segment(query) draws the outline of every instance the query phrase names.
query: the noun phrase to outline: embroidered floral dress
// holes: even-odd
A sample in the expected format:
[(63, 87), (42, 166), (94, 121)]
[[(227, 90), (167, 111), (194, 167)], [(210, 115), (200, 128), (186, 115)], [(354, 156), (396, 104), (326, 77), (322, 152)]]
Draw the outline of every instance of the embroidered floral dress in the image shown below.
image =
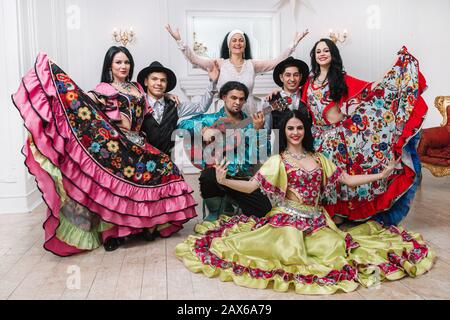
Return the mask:
[[(330, 89), (328, 83), (317, 87), (310, 77), (306, 84), (303, 98), (313, 118), (313, 135), (315, 139), (315, 149), (333, 161), (337, 166), (351, 174), (371, 174), (380, 172), (385, 164), (395, 156), (402, 157), (401, 164), (387, 181), (371, 183), (354, 188), (339, 184), (334, 194), (329, 194), (324, 200), (331, 215), (335, 214), (353, 220), (364, 220), (382, 212), (379, 220), (391, 224), (397, 224), (407, 213), (410, 202), (414, 195), (416, 176), (421, 173), (416, 148), (419, 132), (428, 108), (421, 97), (426, 82), (419, 70), (419, 62), (404, 48), (399, 53), (398, 60), (378, 84), (374, 85), (345, 75), (345, 79), (350, 93), (338, 104), (330, 99)], [(338, 105), (345, 119), (337, 124), (330, 124), (326, 115), (329, 109)], [(394, 205), (400, 199), (399, 204)]]
[[(206, 222), (196, 227), (198, 235), (192, 236), (176, 247), (176, 254), (192, 272), (202, 272), (209, 277), (219, 277), (221, 281), (232, 281), (236, 284), (245, 287), (263, 289), (272, 284), (274, 290), (284, 292), (292, 288), (299, 294), (331, 294), (341, 290), (345, 292), (353, 291), (360, 285), (368, 287), (385, 280), (396, 280), (406, 276), (418, 276), (430, 270), (434, 261), (434, 253), (424, 242), (419, 234), (411, 233), (396, 227), (385, 228), (374, 221), (366, 222), (345, 232), (338, 229), (321, 203), (321, 195), (333, 189), (342, 172), (339, 168), (321, 154), (314, 155), (319, 167), (311, 171), (300, 169), (289, 163), (283, 155), (273, 156), (267, 161), (254, 178), (274, 204), (273, 210), (262, 219), (240, 215), (231, 218), (223, 216), (215, 223)], [(287, 200), (286, 193), (294, 193), (299, 201)]]
[[(157, 227), (164, 238), (181, 229), (183, 224), (196, 215), (192, 189), (187, 185), (178, 169), (166, 154), (148, 144), (139, 132), (145, 114), (148, 110), (143, 92), (141, 97), (123, 94), (108, 84), (100, 84), (93, 93), (100, 99), (106, 100), (106, 105), (96, 103), (74, 83), (72, 79), (44, 55), (40, 54), (33, 69), (24, 77), (18, 92), (12, 98), (24, 121), (30, 136), (23, 150), (29, 170), (34, 175), (48, 207), (47, 219), (44, 225), (45, 233), (45, 248), (58, 255), (65, 256), (99, 247), (109, 237), (121, 237), (142, 232), (144, 228)], [(128, 133), (117, 126), (122, 114), (131, 122), (131, 129)]]

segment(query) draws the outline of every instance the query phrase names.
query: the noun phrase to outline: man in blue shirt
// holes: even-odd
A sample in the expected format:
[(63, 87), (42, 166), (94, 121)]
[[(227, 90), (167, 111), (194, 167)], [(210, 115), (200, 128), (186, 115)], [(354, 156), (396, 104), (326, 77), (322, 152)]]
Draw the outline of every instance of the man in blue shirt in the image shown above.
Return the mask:
[[(203, 170), (199, 179), (201, 194), (209, 211), (206, 221), (215, 221), (224, 212), (225, 202), (225, 197), (230, 197), (239, 205), (243, 214), (262, 217), (271, 210), (271, 204), (267, 197), (258, 190), (251, 194), (247, 194), (224, 187), (217, 183), (214, 165), (215, 159), (220, 160), (225, 156), (230, 164), (228, 168), (228, 177), (232, 179), (240, 179), (249, 180), (254, 174), (259, 165), (270, 155), (270, 142), (267, 132), (264, 128), (265, 118), (262, 113), (254, 114), (250, 119), (242, 110), (249, 95), (248, 88), (242, 83), (233, 81), (223, 85), (219, 94), (224, 103), (224, 107), (218, 112), (214, 114), (203, 114), (181, 122), (178, 126), (179, 129), (187, 130), (194, 139), (194, 146), (202, 150), (202, 155), (207, 156), (208, 148), (196, 145), (200, 141), (207, 143), (212, 141), (216, 142), (215, 148), (209, 149), (214, 151), (216, 157), (207, 158), (203, 157), (199, 160), (199, 165)], [(223, 119), (234, 128), (242, 128), (237, 130), (241, 135), (241, 144), (236, 147), (232, 144), (231, 150), (223, 151), (223, 142), (229, 142), (233, 138), (228, 130), (225, 134), (212, 127), (219, 119)]]

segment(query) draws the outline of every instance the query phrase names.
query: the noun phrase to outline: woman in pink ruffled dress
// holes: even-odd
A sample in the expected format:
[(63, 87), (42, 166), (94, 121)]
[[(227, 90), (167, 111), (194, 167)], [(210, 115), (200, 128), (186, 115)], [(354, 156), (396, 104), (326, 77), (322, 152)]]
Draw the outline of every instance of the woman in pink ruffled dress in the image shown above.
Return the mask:
[(44, 248), (61, 257), (97, 248), (103, 244), (108, 252), (117, 249), (127, 236), (141, 234), (147, 240), (153, 240), (157, 235), (167, 237), (181, 229), (183, 224), (196, 216), (195, 208), (196, 204), (192, 196), (192, 191), (169, 156), (148, 144), (139, 132), (145, 114), (151, 111), (147, 105), (143, 90), (137, 83), (129, 82), (133, 75), (134, 61), (128, 50), (123, 47), (113, 47), (106, 53), (101, 83), (89, 94), (82, 91), (73, 80), (44, 54), (39, 55), (33, 69), (25, 75), (17, 93), (13, 95), (13, 101), (23, 118), (30, 137), (22, 150), (26, 158), (25, 163), (35, 178), (48, 208), (47, 218), (44, 224), (45, 234)]

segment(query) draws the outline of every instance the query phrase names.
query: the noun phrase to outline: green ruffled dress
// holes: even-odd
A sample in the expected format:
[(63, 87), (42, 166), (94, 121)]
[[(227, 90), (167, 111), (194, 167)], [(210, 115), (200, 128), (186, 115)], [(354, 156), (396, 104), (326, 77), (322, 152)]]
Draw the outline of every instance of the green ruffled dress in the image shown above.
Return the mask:
[[(272, 156), (255, 176), (262, 191), (266, 193), (274, 204), (273, 210), (263, 218), (241, 216), (227, 217), (223, 216), (216, 223), (205, 222), (196, 226), (197, 235), (193, 235), (176, 247), (176, 256), (181, 259), (189, 270), (196, 273), (202, 272), (209, 277), (219, 277), (221, 281), (231, 281), (240, 286), (263, 289), (272, 288), (277, 291), (285, 292), (293, 288), (297, 294), (331, 294), (340, 290), (347, 292), (355, 291), (360, 284), (366, 287), (376, 285), (385, 280), (397, 280), (406, 276), (415, 277), (423, 274), (432, 268), (435, 256), (433, 251), (426, 245), (420, 234), (412, 233), (398, 227), (386, 228), (374, 221), (364, 223), (345, 232), (336, 227), (324, 208), (319, 203), (322, 194), (331, 191), (342, 172), (332, 162), (320, 154), (314, 154), (319, 167), (311, 172), (294, 167), (283, 155)], [(286, 200), (287, 191), (293, 192), (303, 203)]]

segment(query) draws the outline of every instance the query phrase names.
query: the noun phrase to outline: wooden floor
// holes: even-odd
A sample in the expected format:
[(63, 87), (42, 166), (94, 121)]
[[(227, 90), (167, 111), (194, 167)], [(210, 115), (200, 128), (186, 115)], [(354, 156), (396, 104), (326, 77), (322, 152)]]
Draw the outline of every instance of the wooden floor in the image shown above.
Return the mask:
[[(133, 242), (111, 253), (105, 252), (102, 247), (95, 251), (66, 258), (60, 258), (42, 249), (43, 239), (42, 225), (45, 214), (45, 207), (41, 206), (31, 214), (0, 215), (0, 299), (165, 299), (178, 300), (193, 299), (236, 299), (240, 300), (255, 299), (383, 299), (450, 299), (450, 177), (442, 178), (434, 178), (425, 170), (423, 182), (418, 191), (411, 211), (403, 223), (407, 228), (421, 233), (437, 253), (438, 259), (433, 269), (425, 275), (415, 279), (406, 278), (398, 281), (382, 284), (378, 289), (367, 289), (361, 288), (351, 293), (341, 293), (329, 296), (304, 296), (293, 293), (278, 293), (271, 290), (259, 290), (242, 288), (231, 283), (223, 283), (216, 279), (210, 279), (202, 275), (190, 273), (174, 255), (174, 247), (191, 233), (198, 218), (192, 221), (178, 234), (169, 239), (159, 239), (152, 243)], [(79, 288), (73, 289), (71, 279), (73, 265), (80, 270), (81, 280)], [(194, 188), (198, 188), (197, 175), (185, 177)], [(194, 196), (199, 200), (198, 191)]]

